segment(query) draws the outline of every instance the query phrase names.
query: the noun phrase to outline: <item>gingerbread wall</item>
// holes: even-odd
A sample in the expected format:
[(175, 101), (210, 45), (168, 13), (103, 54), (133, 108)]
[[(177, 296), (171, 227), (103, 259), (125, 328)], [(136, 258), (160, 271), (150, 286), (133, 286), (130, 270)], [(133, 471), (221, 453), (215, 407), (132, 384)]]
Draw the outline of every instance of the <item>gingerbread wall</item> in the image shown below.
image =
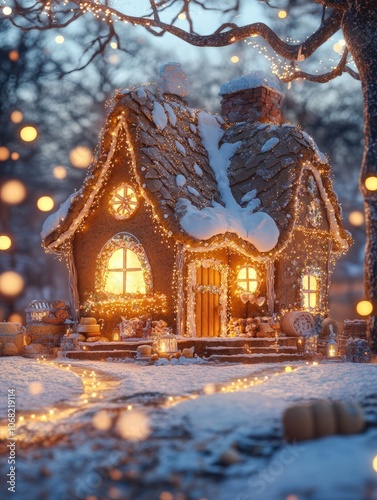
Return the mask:
[[(153, 284), (153, 292), (167, 295), (167, 313), (158, 315), (158, 319), (163, 319), (173, 326), (175, 321), (173, 298), (173, 278), (175, 258), (174, 241), (166, 236), (162, 236), (158, 224), (153, 221), (151, 211), (142, 197), (133, 175), (129, 159), (125, 147), (116, 153), (113, 166), (106, 184), (102, 189), (96, 204), (86, 219), (84, 228), (76, 233), (73, 244), (73, 251), (78, 277), (78, 285), (80, 304), (84, 303), (89, 293), (95, 293), (95, 276), (98, 256), (106, 243), (116, 234), (120, 232), (126, 232), (136, 237), (144, 248), (152, 270)], [(123, 182), (127, 182), (133, 187), (138, 196), (139, 202), (137, 210), (128, 220), (117, 220), (109, 211), (109, 201), (112, 191)], [(111, 333), (112, 328), (120, 322), (120, 314), (116, 314), (112, 317), (106, 319), (105, 334)], [(135, 310), (134, 318), (138, 316), (139, 311)], [(85, 316), (91, 313), (84, 313)]]

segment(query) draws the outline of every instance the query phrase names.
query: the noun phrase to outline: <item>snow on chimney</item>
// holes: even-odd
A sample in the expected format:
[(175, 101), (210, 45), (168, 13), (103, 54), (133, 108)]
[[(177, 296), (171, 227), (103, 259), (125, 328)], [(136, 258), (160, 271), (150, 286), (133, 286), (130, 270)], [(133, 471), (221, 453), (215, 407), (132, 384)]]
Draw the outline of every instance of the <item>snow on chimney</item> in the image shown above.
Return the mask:
[(281, 90), (278, 79), (274, 76), (268, 75), (261, 71), (253, 71), (247, 75), (242, 76), (222, 85), (219, 94), (222, 98), (221, 103), (221, 115), (229, 122), (235, 122), (250, 121), (281, 125), (283, 121), (281, 110), (281, 105), (284, 95)]

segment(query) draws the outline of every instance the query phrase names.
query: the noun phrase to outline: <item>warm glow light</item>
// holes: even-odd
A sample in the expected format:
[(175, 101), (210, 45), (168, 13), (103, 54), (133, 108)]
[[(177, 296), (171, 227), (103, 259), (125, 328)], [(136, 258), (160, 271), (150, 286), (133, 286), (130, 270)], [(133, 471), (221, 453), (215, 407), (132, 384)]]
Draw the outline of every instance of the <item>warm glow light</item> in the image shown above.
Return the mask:
[(18, 160), (20, 156), (18, 152), (13, 152), (11, 155), (11, 159), (15, 161), (16, 160)]
[(19, 57), (19, 52), (17, 50), (13, 50), (9, 52), (8, 56), (10, 60), (14, 62), (18, 61)]
[(111, 54), (109, 57), (109, 61), (110, 63), (115, 65), (119, 63), (119, 56), (116, 54)]
[(18, 123), (22, 122), (23, 118), (23, 113), (20, 111), (16, 110), (11, 113), (10, 118), (13, 123)]
[(187, 19), (186, 18), (186, 14), (185, 13), (181, 13), (178, 15), (178, 19), (183, 20)]
[(338, 44), (343, 47), (347, 44), (346, 43), (344, 39), (342, 39), (338, 41)]
[(60, 35), (59, 35), (55, 37), (55, 41), (57, 44), (61, 44), (64, 43), (64, 37)]
[(21, 203), (25, 199), (26, 195), (26, 190), (25, 186), (21, 181), (14, 179), (5, 182), (2, 186), (0, 192), (0, 199), (5, 203), (12, 205), (17, 205)]
[(357, 313), (362, 316), (367, 316), (371, 314), (373, 310), (373, 306), (371, 302), (367, 300), (363, 300), (358, 303), (356, 307)]
[(65, 167), (59, 165), (54, 167), (53, 172), (54, 177), (58, 179), (64, 179), (67, 175), (67, 171)]
[(292, 367), (288, 366), (285, 367), (285, 372), (290, 373), (288, 372), (292, 372)]
[(112, 419), (110, 415), (107, 411), (103, 410), (104, 411), (100, 411), (94, 415), (92, 421), (93, 425), (96, 429), (105, 431), (109, 429), (112, 425)]
[(377, 455), (376, 455), (373, 460), (373, 463), (372, 461), (374, 471), (377, 472)]
[(118, 295), (125, 293), (137, 293), (146, 294), (146, 286), (141, 263), (137, 255), (129, 249), (121, 248), (112, 253), (108, 263), (108, 272), (105, 287), (105, 291)]
[(44, 390), (43, 385), (39, 382), (31, 382), (28, 386), (28, 391), (30, 395), (37, 395), (41, 394)]
[(0, 149), (0, 161), (6, 161), (10, 156), (10, 152), (8, 148), (4, 146), (1, 146)]
[(369, 176), (365, 181), (365, 186), (368, 190), (372, 191), (376, 191), (377, 189), (377, 177), (375, 176)]
[(287, 17), (287, 12), (284, 10), (280, 10), (278, 13), (278, 17), (281, 19), (283, 19)]
[(20, 134), (21, 139), (26, 142), (30, 142), (34, 141), (37, 137), (38, 133), (35, 127), (31, 126), (26, 126), (21, 129)]
[(14, 297), (20, 294), (24, 287), (25, 283), (23, 277), (18, 273), (14, 271), (5, 271), (0, 276), (0, 293), (10, 297)]
[(46, 212), (50, 211), (54, 207), (54, 203), (53, 199), (49, 196), (41, 196), (37, 201), (37, 206), (40, 211)]
[(12, 11), (12, 8), (8, 6), (5, 6), (2, 11), (5, 16), (7, 16), (11, 15)]
[(342, 45), (340, 45), (337, 41), (333, 46), (333, 50), (337, 53), (341, 53), (343, 49)]
[(5, 235), (0, 235), (0, 250), (7, 250), (11, 247), (12, 243), (11, 239), (9, 236)]
[(92, 154), (89, 148), (85, 146), (76, 146), (75, 148), (71, 150), (69, 157), (69, 159), (72, 165), (77, 168), (87, 168), (91, 162), (92, 160)]
[(239, 61), (239, 57), (237, 56), (232, 56), (231, 58), (231, 62), (234, 63), (240, 62)]
[(362, 212), (358, 211), (354, 211), (349, 214), (349, 222), (354, 226), (359, 226), (363, 225), (364, 221), (364, 215)]
[(23, 319), (22, 315), (17, 313), (12, 313), (8, 318), (8, 322), (22, 323), (23, 321)]
[(112, 49), (117, 49), (118, 46), (116, 42), (111, 42), (110, 45)]

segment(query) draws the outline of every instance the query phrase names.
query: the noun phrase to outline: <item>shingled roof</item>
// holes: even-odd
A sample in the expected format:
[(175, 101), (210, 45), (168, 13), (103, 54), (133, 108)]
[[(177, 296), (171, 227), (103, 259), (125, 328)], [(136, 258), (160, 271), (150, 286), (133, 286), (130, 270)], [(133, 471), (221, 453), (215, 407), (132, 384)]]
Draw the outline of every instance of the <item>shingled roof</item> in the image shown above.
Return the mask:
[(95, 202), (100, 198), (103, 187), (112, 169), (120, 160), (119, 151), (124, 151), (123, 157), (130, 152), (134, 175), (144, 197), (153, 210), (159, 222), (173, 238), (193, 248), (218, 245), (234, 245), (245, 254), (256, 257), (271, 256), (286, 244), (294, 227), (297, 213), (297, 195), (303, 170), (310, 168), (320, 188), (321, 195), (327, 209), (334, 242), (333, 249), (339, 252), (348, 248), (350, 236), (342, 227), (338, 203), (331, 185), (328, 162), (318, 150), (313, 140), (296, 126), (286, 125), (281, 126), (248, 122), (228, 124), (220, 117), (212, 117), (221, 133), (218, 137), (221, 145), (235, 145), (228, 169), (228, 183), (235, 201), (242, 207), (245, 194), (255, 190), (260, 203), (256, 210), (271, 217), (279, 231), (277, 241), (274, 247), (265, 252), (258, 251), (255, 245), (231, 230), (202, 239), (193, 236), (183, 229), (182, 220), (188, 205), (199, 211), (225, 205), (208, 150), (200, 126), (200, 118), (205, 112), (188, 107), (185, 101), (177, 95), (161, 94), (156, 90), (140, 87), (118, 93), (106, 123), (100, 145), (81, 189), (69, 198), (57, 213), (48, 218), (41, 233), (45, 248), (58, 252), (74, 238), (75, 231), (81, 226)]

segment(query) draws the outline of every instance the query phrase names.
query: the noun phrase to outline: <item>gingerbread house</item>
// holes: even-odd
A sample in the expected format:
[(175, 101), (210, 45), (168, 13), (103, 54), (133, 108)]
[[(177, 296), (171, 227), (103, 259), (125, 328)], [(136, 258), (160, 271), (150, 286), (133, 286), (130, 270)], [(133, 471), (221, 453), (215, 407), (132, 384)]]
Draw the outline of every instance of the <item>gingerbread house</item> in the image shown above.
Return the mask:
[(43, 245), (47, 250), (65, 257), (69, 269), (72, 309), (77, 316), (92, 316), (106, 319), (109, 331), (123, 317), (129, 318), (146, 314), (163, 319), (179, 334), (194, 337), (226, 336), (229, 317), (265, 316), (295, 309), (327, 314), (329, 279), (334, 259), (348, 249), (351, 239), (342, 226), (339, 205), (333, 190), (328, 159), (320, 152), (313, 139), (296, 125), (284, 123), (281, 111), (282, 94), (277, 79), (257, 71), (223, 85), (220, 90), (221, 115), (213, 115), (203, 110), (189, 108), (186, 99), (190, 89), (186, 77), (179, 64), (169, 63), (162, 68), (159, 82), (154, 86), (142, 86), (118, 92), (114, 99), (94, 160), (80, 189), (71, 195), (58, 211), (47, 219), (42, 232)]

